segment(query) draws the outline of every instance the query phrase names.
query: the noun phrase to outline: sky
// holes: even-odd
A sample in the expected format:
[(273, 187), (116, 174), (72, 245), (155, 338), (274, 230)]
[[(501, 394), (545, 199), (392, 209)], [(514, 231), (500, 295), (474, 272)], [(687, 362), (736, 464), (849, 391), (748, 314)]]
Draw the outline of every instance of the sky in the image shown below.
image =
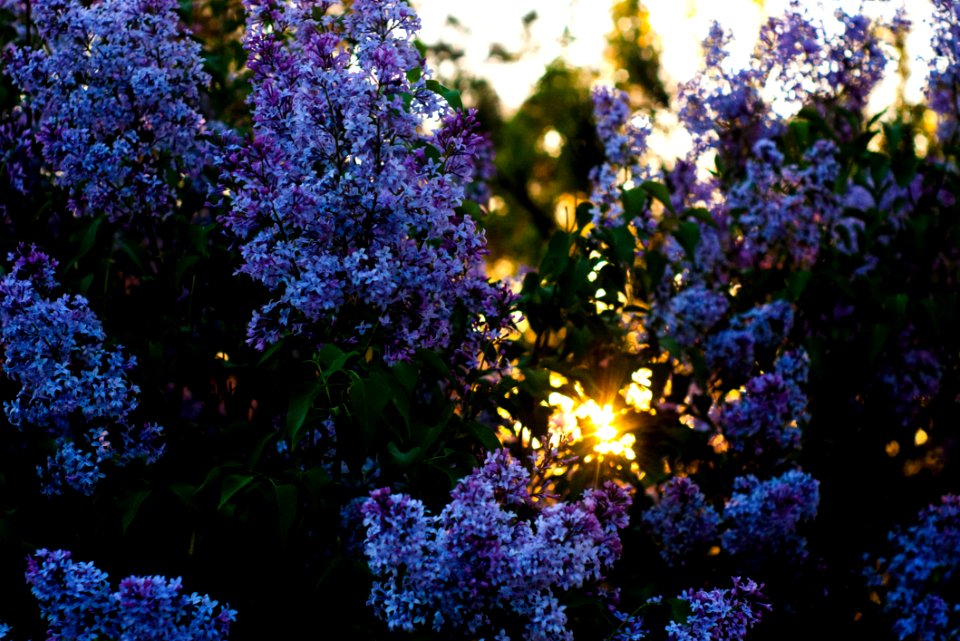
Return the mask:
[[(413, 0), (424, 25), (420, 36), (427, 43), (443, 40), (464, 48), (467, 68), (490, 79), (508, 110), (514, 110), (520, 105), (549, 62), (561, 56), (573, 65), (595, 69), (602, 80), (611, 78), (613, 71), (602, 59), (606, 34), (613, 29), (607, 0)], [(717, 20), (735, 33), (733, 59), (742, 62), (748, 58), (761, 22), (768, 13), (778, 13), (788, 4), (788, 0), (647, 0), (644, 5), (650, 13), (651, 25), (660, 38), (663, 78), (669, 87), (692, 78), (701, 61), (700, 46), (713, 20)], [(907, 46), (912, 55), (929, 55), (924, 45), (929, 41), (929, 33), (922, 21), (930, 6), (929, 0), (903, 0), (914, 23), (914, 30)], [(509, 51), (527, 50), (518, 62), (506, 63), (488, 60), (488, 52), (492, 43), (499, 43)], [(861, 2), (855, 0), (812, 0), (808, 4), (829, 15), (837, 8), (855, 9)], [(866, 2), (868, 11), (890, 16), (900, 3), (896, 0), (873, 0)], [(522, 17), (534, 10), (538, 17), (530, 27), (530, 40), (525, 47)], [(876, 105), (888, 102), (895, 85), (891, 84), (878, 90)], [(915, 77), (908, 87), (908, 97), (919, 100), (922, 79)], [(449, 15), (455, 16), (463, 26), (458, 29), (446, 23)]]

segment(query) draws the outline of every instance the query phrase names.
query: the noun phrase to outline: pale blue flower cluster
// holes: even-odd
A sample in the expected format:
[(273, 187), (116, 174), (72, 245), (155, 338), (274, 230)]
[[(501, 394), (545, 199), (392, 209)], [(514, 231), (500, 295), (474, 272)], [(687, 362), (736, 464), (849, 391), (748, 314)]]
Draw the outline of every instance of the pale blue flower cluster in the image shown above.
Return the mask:
[(662, 558), (671, 566), (681, 566), (685, 564), (688, 557), (699, 549), (703, 550), (714, 541), (718, 533), (720, 517), (693, 480), (688, 477), (673, 477), (661, 487), (659, 499), (655, 507), (645, 512), (642, 517), (643, 522), (659, 546)]
[(819, 482), (811, 476), (799, 470), (790, 470), (782, 475), (763, 481), (752, 475), (738, 478), (734, 484), (734, 492), (724, 508), (722, 545), (729, 554), (757, 556), (778, 555), (799, 560), (806, 558), (806, 538), (799, 532), (800, 526), (815, 519), (819, 503)]
[(929, 65), (930, 69), (925, 92), (929, 105), (940, 117), (939, 138), (944, 141), (952, 140), (956, 137), (960, 120), (960, 51), (960, 3), (956, 0), (933, 0), (934, 12), (932, 21), (933, 35), (931, 42), (934, 56)]
[(747, 68), (731, 69), (728, 58), (731, 35), (715, 22), (704, 44), (706, 68), (690, 81), (681, 85), (679, 95), (680, 119), (694, 139), (694, 157), (700, 156), (709, 149), (716, 149), (724, 160), (740, 166), (758, 141), (776, 135), (782, 128), (777, 115), (762, 96), (772, 83), (782, 100), (796, 110), (805, 105), (836, 102), (853, 111), (861, 110), (873, 88), (882, 77), (888, 61), (878, 34), (881, 27), (902, 28), (902, 19), (895, 20), (891, 25), (877, 23), (859, 15), (851, 16), (840, 10), (835, 14), (838, 29), (828, 29), (822, 19), (814, 19), (798, 0), (793, 0), (782, 16), (774, 16), (761, 28), (756, 52)]
[(31, 425), (56, 438), (57, 451), (40, 471), (45, 480), (45, 494), (60, 494), (66, 487), (90, 495), (102, 474), (98, 465), (108, 459), (121, 466), (138, 457), (152, 464), (162, 453), (161, 428), (153, 423), (136, 428), (131, 419), (137, 405), (138, 387), (127, 380), (127, 373), (135, 364), (135, 359), (124, 355), (121, 347), (105, 347), (106, 336), (101, 324), (82, 296), (57, 293), (59, 289), (55, 276), (57, 262), (35, 248), (22, 247), (17, 254), (9, 255), (13, 268), (0, 282), (0, 341), (4, 348), (2, 373), (21, 387), (15, 399), (4, 401), (4, 411), (9, 422), (18, 427)]
[(43, 43), (42, 48), (13, 47), (7, 71), (26, 96), (27, 105), (38, 115), (35, 134), (56, 184), (68, 190), (70, 208), (76, 216), (105, 214), (112, 220), (129, 220), (135, 215), (168, 216), (177, 205), (177, 190), (187, 179), (196, 179), (208, 161), (204, 120), (199, 111), (199, 87), (209, 80), (202, 68), (199, 44), (191, 40), (177, 18), (177, 0), (102, 0), (90, 3), (77, 0), (35, 0), (32, 4), (32, 16)]
[(373, 492), (361, 509), (366, 530), (365, 552), (375, 579), (369, 602), (390, 628), (406, 630), (429, 626), (438, 631), (449, 628), (475, 634), (497, 630), (499, 620), (523, 621), (526, 641), (572, 640), (558, 595), (598, 581), (620, 555), (619, 531), (626, 527), (630, 498), (626, 491), (608, 482), (599, 490), (588, 490), (580, 501), (543, 505), (532, 500), (529, 491), (530, 473), (504, 450), (490, 453), (483, 466), (461, 481), (451, 493), (451, 501), (438, 516), (429, 515), (421, 502), (385, 488)]
[(751, 628), (760, 622), (765, 612), (770, 610), (770, 606), (765, 602), (762, 587), (752, 580), (733, 577), (733, 587), (729, 589), (697, 590), (688, 589), (680, 595), (680, 599), (686, 602), (690, 608), (690, 613), (684, 622), (671, 622), (666, 628), (668, 641), (742, 641)]
[[(605, 156), (604, 163), (590, 170), (592, 214), (594, 224), (598, 226), (614, 225), (623, 222), (622, 187), (625, 177), (637, 185), (650, 176), (639, 162), (646, 149), (646, 141), (651, 132), (650, 121), (632, 116), (628, 95), (622, 91), (604, 86), (599, 86), (592, 91), (592, 97), (598, 137), (604, 148)], [(648, 229), (651, 221), (635, 221), (643, 229)]]
[(946, 641), (955, 637), (960, 625), (960, 601), (957, 597), (957, 585), (960, 578), (960, 494), (942, 496), (940, 503), (928, 506), (921, 511), (917, 523), (905, 529), (896, 530), (887, 535), (892, 547), (892, 556), (878, 558), (876, 564), (866, 572), (868, 583), (882, 594), (884, 611), (893, 619), (893, 630), (900, 639), (915, 639), (919, 641)]
[(245, 41), (252, 77), (253, 141), (227, 146), (221, 160), (228, 173), (224, 188), (230, 209), (223, 221), (241, 240), (242, 272), (263, 283), (275, 297), (255, 314), (249, 328), (249, 342), (261, 350), (286, 334), (303, 334), (321, 343), (336, 337), (379, 347), (388, 364), (409, 358), (419, 347), (452, 351), (455, 366), (474, 366), (483, 346), (496, 339), (509, 322), (504, 307), (512, 297), (505, 288), (488, 283), (483, 274), (484, 236), (472, 217), (461, 210), (467, 185), (480, 174), (488, 145), (478, 131), (474, 113), (455, 110), (431, 89), (429, 73), (414, 42), (420, 21), (407, 2), (363, 0), (343, 4), (329, 0), (287, 2), (247, 1), (248, 18)]
[(801, 424), (809, 418), (807, 410), (808, 399), (805, 390), (809, 369), (809, 359), (803, 349), (782, 354), (776, 361), (774, 371), (763, 373), (748, 380), (741, 395), (734, 400), (723, 404), (720, 408), (717, 422), (732, 450), (736, 453), (767, 462), (779, 461), (801, 448)]
[(181, 578), (170, 579), (160, 576), (130, 576), (121, 581), (116, 592), (111, 589), (108, 575), (90, 562), (72, 561), (70, 551), (41, 549), (29, 557), (26, 579), (46, 621), (48, 638), (66, 641), (94, 641), (100, 639), (151, 641), (222, 641), (227, 638), (231, 624), (237, 613), (205, 595), (184, 593)]

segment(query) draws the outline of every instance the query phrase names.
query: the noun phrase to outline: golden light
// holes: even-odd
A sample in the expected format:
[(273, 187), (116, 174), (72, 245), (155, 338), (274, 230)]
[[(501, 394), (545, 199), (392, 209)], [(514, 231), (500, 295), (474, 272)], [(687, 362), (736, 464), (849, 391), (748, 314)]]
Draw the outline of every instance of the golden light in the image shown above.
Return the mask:
[(633, 373), (631, 377), (631, 382), (624, 391), (624, 397), (627, 404), (639, 411), (644, 412), (650, 411), (653, 398), (653, 394), (650, 388), (651, 384), (652, 371), (647, 368), (641, 368)]
[(920, 446), (924, 445), (928, 441), (929, 437), (926, 431), (921, 428), (917, 430), (914, 436), (914, 441), (915, 445)]
[(217, 360), (222, 360), (227, 363), (230, 359), (229, 360), (229, 356), (226, 352), (220, 351), (213, 356)]
[(729, 444), (723, 435), (718, 433), (709, 438), (708, 444), (714, 449), (715, 453), (721, 454), (729, 450)]

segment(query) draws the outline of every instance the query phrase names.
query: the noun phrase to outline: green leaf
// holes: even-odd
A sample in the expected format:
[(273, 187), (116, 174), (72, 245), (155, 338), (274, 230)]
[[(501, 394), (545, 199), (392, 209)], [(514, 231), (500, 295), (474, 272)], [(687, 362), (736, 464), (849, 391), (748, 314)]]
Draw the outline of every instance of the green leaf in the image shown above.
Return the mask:
[(452, 108), (459, 110), (463, 110), (463, 105), (459, 91), (446, 87), (437, 81), (429, 78), (426, 82), (427, 88), (443, 97)]
[(608, 229), (611, 247), (614, 253), (615, 258), (618, 263), (632, 265), (635, 259), (636, 253), (636, 239), (627, 225), (618, 225)]
[(99, 228), (105, 219), (105, 215), (100, 215), (93, 219), (80, 230), (72, 235), (70, 239), (72, 243), (79, 240), (79, 246), (75, 255), (66, 263), (65, 271), (73, 267), (88, 253), (95, 243)]
[(576, 217), (577, 229), (581, 230), (592, 221), (593, 216), (592, 214), (593, 204), (588, 201), (578, 203), (576, 210)]
[(250, 484), (254, 477), (250, 475), (242, 474), (232, 474), (225, 478), (222, 487), (220, 501), (218, 505), (218, 510), (223, 508), (228, 502), (234, 496), (245, 487)]
[(291, 397), (288, 407), (286, 421), (286, 427), (291, 439), (292, 448), (296, 448), (300, 438), (302, 429), (308, 413), (312, 408), (315, 399), (321, 389), (321, 384), (318, 382), (314, 382), (303, 387)]
[(274, 485), (274, 492), (277, 505), (278, 515), (278, 528), (281, 540), (286, 540), (297, 516), (299, 505), (299, 501), (298, 490), (296, 486), (291, 484)]
[(674, 208), (670, 200), (670, 196), (669, 191), (666, 186), (660, 183), (652, 181), (646, 181), (641, 186), (644, 191), (650, 196), (658, 200), (672, 213), (676, 213)]
[(794, 271), (790, 273), (787, 279), (787, 287), (792, 301), (797, 302), (806, 288), (812, 276), (812, 272), (808, 270)]
[(472, 420), (465, 425), (466, 430), (488, 451), (494, 451), (499, 450), (502, 446), (494, 431), (488, 426)]
[(146, 498), (151, 494), (151, 490), (143, 490), (133, 492), (126, 497), (122, 502), (125, 508), (121, 521), (122, 523), (122, 532), (125, 536), (128, 529), (137, 515), (140, 507)]
[(626, 221), (630, 222), (642, 213), (646, 205), (646, 194), (642, 188), (637, 187), (623, 191), (622, 200)]
[(396, 466), (401, 469), (407, 468), (415, 462), (420, 456), (422, 450), (418, 445), (403, 453), (394, 442), (390, 441), (387, 446), (387, 450)]
[(540, 273), (547, 275), (558, 275), (562, 273), (568, 264), (572, 238), (571, 234), (561, 231), (556, 231), (550, 239), (548, 245), (547, 250), (541, 262)]
[(681, 221), (678, 226), (675, 232), (675, 236), (680, 244), (684, 249), (688, 257), (692, 262), (696, 262), (696, 250), (701, 238), (701, 234), (699, 226), (696, 222), (688, 221)]

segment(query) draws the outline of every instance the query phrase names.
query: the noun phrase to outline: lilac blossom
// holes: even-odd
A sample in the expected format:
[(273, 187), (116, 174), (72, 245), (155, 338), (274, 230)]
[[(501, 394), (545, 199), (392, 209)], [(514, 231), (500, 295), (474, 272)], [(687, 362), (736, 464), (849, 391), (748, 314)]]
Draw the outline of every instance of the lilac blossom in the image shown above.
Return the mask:
[(955, 587), (960, 567), (960, 495), (944, 495), (939, 504), (930, 505), (921, 510), (917, 523), (907, 528), (890, 532), (888, 538), (892, 548), (892, 556), (878, 558), (875, 566), (867, 570), (868, 583), (882, 594), (884, 611), (894, 619), (893, 630), (899, 639), (916, 639), (920, 641), (945, 641), (953, 637), (960, 626), (960, 603), (956, 603)]
[(715, 22), (703, 44), (705, 55), (704, 68), (690, 81), (680, 86), (678, 96), (679, 114), (681, 122), (694, 139), (693, 158), (698, 157), (713, 147), (725, 158), (741, 159), (757, 140), (773, 135), (777, 129), (769, 107), (760, 94), (763, 78), (762, 71), (750, 68), (733, 71), (727, 69), (726, 60), (729, 56), (727, 49), (732, 35)]
[(908, 344), (908, 337), (903, 337), (899, 342), (891, 363), (882, 367), (878, 373), (878, 387), (884, 397), (891, 402), (894, 414), (904, 426), (911, 427), (919, 414), (939, 392), (943, 374), (942, 367), (934, 352)]
[(890, 25), (880, 25), (861, 15), (849, 15), (840, 10), (834, 15), (839, 29), (828, 30), (822, 20), (815, 20), (797, 0), (793, 0), (782, 16), (773, 16), (761, 27), (755, 54), (746, 68), (730, 69), (728, 48), (732, 35), (715, 22), (703, 44), (705, 52), (705, 68), (681, 87), (678, 95), (681, 121), (694, 138), (693, 158), (712, 148), (725, 160), (740, 167), (756, 144), (781, 132), (782, 124), (764, 96), (772, 89), (784, 105), (778, 105), (779, 112), (787, 108), (797, 112), (804, 105), (837, 102), (849, 110), (861, 112), (871, 91), (883, 76), (888, 59), (877, 34), (880, 26), (902, 29), (906, 23), (899, 17)]
[(925, 94), (929, 105), (940, 116), (939, 136), (942, 141), (952, 140), (956, 136), (960, 111), (960, 52), (960, 4), (955, 0), (933, 0), (934, 11), (932, 22), (933, 31), (932, 46), (934, 57), (930, 62)]
[(70, 551), (41, 549), (29, 558), (26, 579), (46, 621), (48, 638), (76, 641), (96, 641), (100, 639), (135, 639), (143, 641), (221, 641), (227, 638), (230, 625), (235, 619), (236, 612), (203, 595), (184, 593), (181, 578), (170, 579), (160, 576), (130, 576), (121, 581), (116, 592), (111, 590), (108, 575), (89, 562), (72, 561)]
[(814, 519), (819, 505), (819, 481), (800, 470), (791, 470), (779, 476), (762, 482), (752, 475), (737, 478), (734, 483), (734, 493), (726, 504), (723, 515), (723, 524), (726, 529), (722, 536), (722, 546), (732, 555), (777, 555), (800, 560), (806, 558), (806, 540), (798, 531), (801, 525)]
[[(620, 224), (624, 212), (622, 204), (622, 185), (629, 181), (630, 186), (637, 186), (649, 177), (649, 172), (640, 165), (640, 159), (646, 149), (646, 141), (651, 131), (649, 120), (632, 117), (628, 96), (625, 92), (612, 88), (600, 86), (593, 90), (592, 96), (597, 135), (604, 148), (605, 163), (590, 170), (593, 223), (598, 226), (604, 226)], [(650, 232), (649, 223), (653, 222), (640, 223), (640, 228)]]
[(760, 305), (731, 319), (728, 327), (714, 333), (706, 342), (706, 359), (711, 367), (745, 376), (749, 375), (753, 370), (759, 353), (772, 350), (780, 346), (789, 335), (793, 327), (794, 317), (793, 307), (786, 301), (780, 300)]
[(774, 370), (754, 377), (747, 381), (743, 392), (736, 399), (726, 403), (721, 407), (717, 421), (732, 451), (757, 460), (778, 461), (801, 448), (801, 430), (799, 424), (808, 420), (807, 397), (804, 388), (807, 382), (809, 369), (809, 359), (803, 350), (782, 354), (775, 363)]
[[(34, 247), (21, 246), (19, 253), (9, 255), (12, 271), (0, 281), (0, 342), (4, 347), (3, 375), (21, 386), (15, 399), (3, 403), (8, 422), (18, 427), (32, 425), (57, 438), (57, 451), (40, 471), (45, 481), (45, 493), (58, 494), (67, 486), (84, 494), (90, 494), (101, 475), (98, 465), (109, 458), (121, 466), (138, 457), (152, 463), (163, 453), (163, 444), (158, 441), (162, 429), (154, 423), (135, 428), (132, 418), (137, 406), (138, 387), (127, 380), (127, 372), (135, 366), (135, 359), (124, 356), (122, 347), (108, 348), (103, 327), (82, 296), (61, 294), (55, 277), (56, 261)], [(84, 443), (74, 432), (78, 424), (91, 426)]]
[(106, 214), (110, 220), (128, 219), (140, 213), (162, 218), (172, 212), (177, 203), (177, 190), (184, 181), (196, 179), (207, 162), (204, 119), (199, 113), (199, 87), (209, 80), (202, 68), (199, 44), (191, 40), (177, 18), (177, 0), (102, 0), (91, 4), (74, 0), (40, 0), (33, 3), (33, 18), (44, 44), (43, 48), (14, 47), (9, 61), (8, 72), (27, 97), (27, 104), (38, 116), (35, 134), (56, 183), (68, 191), (70, 210), (76, 215)]
[(241, 272), (263, 283), (275, 297), (255, 313), (248, 332), (249, 342), (260, 350), (289, 333), (307, 335), (319, 343), (338, 336), (362, 345), (379, 345), (388, 364), (407, 359), (419, 348), (451, 350), (456, 365), (473, 366), (483, 345), (498, 338), (509, 321), (504, 309), (512, 295), (502, 286), (489, 284), (483, 275), (484, 235), (470, 216), (460, 212), (467, 185), (480, 174), (488, 145), (478, 132), (474, 113), (451, 109), (427, 84), (429, 73), (414, 43), (420, 22), (410, 5), (399, 0), (358, 0), (345, 6), (331, 0), (286, 3), (249, 1), (245, 45), (252, 77), (253, 141), (228, 146), (223, 153), (229, 209), (223, 222), (241, 241)]
[(800, 269), (809, 269), (817, 259), (823, 235), (831, 232), (842, 211), (842, 202), (834, 192), (834, 184), (841, 170), (836, 158), (837, 150), (831, 141), (819, 140), (805, 153), (803, 166), (786, 165), (782, 154), (772, 140), (762, 139), (753, 147), (753, 156), (746, 162), (746, 179), (730, 190), (726, 205), (734, 212), (734, 220), (742, 236), (735, 249), (738, 264), (744, 268), (756, 267), (767, 268), (791, 265)]
[(742, 641), (750, 630), (761, 621), (764, 613), (771, 609), (761, 591), (763, 587), (751, 580), (734, 577), (732, 589), (697, 590), (689, 589), (680, 594), (680, 599), (686, 602), (690, 608), (690, 613), (684, 622), (671, 622), (666, 629), (668, 641)]
[(672, 338), (683, 348), (688, 349), (694, 346), (705, 336), (709, 335), (710, 330), (723, 319), (730, 307), (725, 295), (710, 289), (699, 283), (673, 294), (668, 300), (655, 306), (651, 314), (650, 325), (659, 335)]
[(642, 521), (653, 536), (660, 548), (660, 554), (670, 566), (683, 566), (688, 556), (700, 549), (705, 549), (718, 535), (719, 517), (713, 506), (709, 504), (696, 483), (687, 477), (675, 477), (662, 486), (659, 499), (656, 506), (643, 514)]
[(626, 527), (630, 499), (626, 491), (609, 482), (599, 490), (588, 490), (579, 502), (544, 505), (533, 502), (528, 489), (530, 477), (526, 469), (504, 451), (490, 452), (483, 466), (461, 481), (451, 493), (451, 501), (438, 516), (429, 515), (421, 502), (401, 494), (392, 494), (388, 488), (374, 491), (361, 508), (366, 529), (365, 551), (375, 582), (368, 602), (391, 629), (413, 630), (427, 625), (437, 631), (450, 628), (474, 634), (497, 629), (498, 616), (524, 621), (524, 640), (572, 639), (558, 594), (599, 581), (620, 555), (621, 548), (618, 531)]

